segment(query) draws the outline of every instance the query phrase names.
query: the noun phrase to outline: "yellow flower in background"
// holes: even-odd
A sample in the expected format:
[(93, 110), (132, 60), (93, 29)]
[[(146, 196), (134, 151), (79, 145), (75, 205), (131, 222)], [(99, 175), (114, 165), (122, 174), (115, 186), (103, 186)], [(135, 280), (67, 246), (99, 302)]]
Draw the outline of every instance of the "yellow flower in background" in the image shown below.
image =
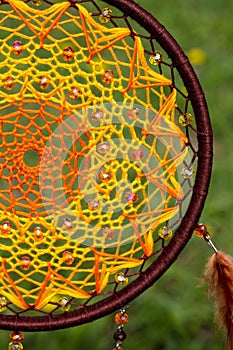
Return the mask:
[(189, 59), (191, 64), (196, 65), (201, 65), (205, 63), (206, 59), (206, 55), (204, 51), (198, 48), (193, 48), (188, 51), (187, 50), (187, 55)]

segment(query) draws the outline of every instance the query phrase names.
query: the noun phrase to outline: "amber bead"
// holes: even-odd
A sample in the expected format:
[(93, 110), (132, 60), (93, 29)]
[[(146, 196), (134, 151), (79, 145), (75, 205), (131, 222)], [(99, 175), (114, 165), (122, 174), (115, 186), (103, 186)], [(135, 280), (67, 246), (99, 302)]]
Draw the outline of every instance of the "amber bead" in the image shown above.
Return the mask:
[(14, 79), (10, 76), (6, 77), (8, 78), (3, 79), (3, 86), (6, 90), (10, 90), (13, 89), (14, 85)]
[(103, 154), (108, 152), (110, 149), (110, 143), (107, 141), (103, 141), (105, 142), (99, 143), (96, 147), (96, 148), (98, 152)]
[(134, 192), (127, 191), (125, 194), (125, 200), (128, 202), (133, 203), (137, 202), (138, 198), (137, 194), (133, 193)]
[(38, 227), (35, 227), (33, 233), (34, 233), (34, 237), (35, 241), (41, 241), (43, 238), (44, 233), (41, 227), (40, 226), (36, 226)]
[(122, 312), (118, 312), (115, 316), (115, 320), (116, 324), (120, 325), (124, 325), (128, 323), (128, 316), (127, 314)]
[(202, 237), (207, 234), (208, 234), (207, 228), (205, 224), (199, 223), (196, 228), (195, 227), (194, 234), (198, 237)]
[(23, 52), (23, 45), (21, 41), (15, 41), (12, 45), (12, 49), (13, 53), (17, 56), (21, 55)]
[(103, 182), (107, 183), (108, 182), (112, 179), (112, 175), (111, 172), (107, 171), (108, 170), (104, 170), (100, 172), (99, 175), (99, 179)]
[(69, 230), (73, 229), (75, 225), (74, 224), (72, 219), (70, 218), (64, 218), (63, 220), (63, 224), (66, 229)]
[(116, 347), (114, 347), (113, 350), (125, 350), (120, 346)]
[(114, 333), (113, 336), (114, 340), (122, 342), (123, 341), (127, 338), (127, 336), (125, 332), (122, 328), (118, 328)]
[(74, 55), (74, 51), (71, 47), (68, 47), (64, 48), (64, 49), (62, 53), (62, 56), (64, 60), (64, 61), (69, 62), (73, 59)]
[(126, 116), (130, 119), (132, 120), (137, 119), (138, 119), (140, 115), (140, 111), (138, 107), (134, 107), (136, 108), (131, 109), (126, 112)]
[(8, 235), (11, 231), (11, 227), (12, 229), (11, 223), (9, 221), (5, 221), (3, 222), (2, 223), (0, 229), (0, 233), (3, 235)]
[(74, 257), (72, 253), (68, 251), (65, 251), (62, 253), (63, 261), (66, 265), (71, 265), (74, 261)]
[(23, 333), (19, 332), (13, 332), (10, 334), (10, 338), (13, 343), (18, 343), (24, 340), (24, 336)]
[(193, 118), (192, 114), (188, 113), (185, 114), (180, 116), (179, 118), (179, 122), (182, 126), (186, 126), (191, 124), (192, 123), (194, 118)]
[(98, 201), (94, 199), (89, 199), (91, 200), (87, 200), (89, 201), (87, 202), (89, 210), (94, 210), (92, 211), (97, 210), (98, 210), (100, 206)]
[(114, 239), (115, 235), (115, 232), (109, 227), (104, 227), (102, 232), (103, 234), (106, 238), (106, 239), (110, 240)]
[(108, 8), (104, 8), (104, 10), (103, 8), (99, 17), (100, 21), (103, 23), (108, 23), (106, 22), (110, 21), (112, 12), (112, 10)]
[(44, 90), (48, 88), (50, 83), (50, 78), (47, 76), (41, 76), (39, 82), (39, 87)]
[(76, 100), (80, 97), (81, 93), (81, 90), (77, 87), (72, 87), (69, 93), (69, 98), (72, 100)]
[(113, 81), (114, 77), (114, 72), (111, 70), (106, 70), (102, 76), (102, 82), (106, 84), (109, 84)]
[(27, 256), (25, 256), (21, 258), (21, 263), (20, 265), (22, 269), (26, 271), (27, 269), (28, 271), (31, 265), (31, 262), (29, 257)]
[(99, 121), (103, 119), (104, 114), (102, 110), (98, 109), (97, 110), (91, 113), (90, 118), (95, 121)]

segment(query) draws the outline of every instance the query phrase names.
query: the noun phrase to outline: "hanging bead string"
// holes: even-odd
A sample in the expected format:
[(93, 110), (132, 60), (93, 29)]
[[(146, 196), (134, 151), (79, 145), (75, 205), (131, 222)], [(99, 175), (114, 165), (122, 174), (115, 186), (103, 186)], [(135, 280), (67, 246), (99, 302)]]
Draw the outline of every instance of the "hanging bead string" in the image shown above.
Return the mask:
[(128, 323), (128, 316), (125, 309), (123, 307), (115, 316), (115, 322), (118, 326), (118, 329), (114, 332), (113, 337), (113, 338), (116, 342), (116, 344), (113, 350), (123, 350), (123, 348), (121, 346), (122, 342), (127, 338), (127, 335), (124, 330), (124, 325)]
[(11, 342), (9, 344), (8, 350), (23, 350), (23, 346), (21, 342), (24, 340), (24, 336), (23, 333), (19, 332), (13, 332), (11, 333), (10, 334), (10, 338)]

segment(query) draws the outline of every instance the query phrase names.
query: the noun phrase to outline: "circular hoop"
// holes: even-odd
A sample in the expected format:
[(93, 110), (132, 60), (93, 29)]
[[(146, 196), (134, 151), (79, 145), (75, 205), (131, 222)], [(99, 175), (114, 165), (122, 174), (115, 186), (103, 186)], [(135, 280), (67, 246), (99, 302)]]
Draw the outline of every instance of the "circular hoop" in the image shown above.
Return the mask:
[[(139, 295), (153, 284), (157, 280), (158, 280), (177, 258), (189, 240), (201, 214), (207, 194), (210, 180), (212, 164), (212, 133), (206, 100), (199, 82), (196, 75), (185, 54), (175, 40), (163, 26), (150, 14), (138, 5), (132, 1), (126, 0), (104, 0), (103, 3), (116, 7), (137, 22), (153, 37), (168, 54), (174, 66), (178, 71), (188, 92), (196, 118), (198, 145), (198, 163), (194, 188), (189, 206), (174, 236), (158, 258), (136, 279), (127, 286), (105, 299), (78, 310), (72, 311), (57, 315), (33, 316), (1, 315), (0, 320), (0, 328), (7, 330), (17, 330), (34, 332), (37, 331), (47, 331), (75, 326), (90, 322), (107, 315), (116, 310), (121, 308)], [(80, 4), (86, 1), (79, 1)]]

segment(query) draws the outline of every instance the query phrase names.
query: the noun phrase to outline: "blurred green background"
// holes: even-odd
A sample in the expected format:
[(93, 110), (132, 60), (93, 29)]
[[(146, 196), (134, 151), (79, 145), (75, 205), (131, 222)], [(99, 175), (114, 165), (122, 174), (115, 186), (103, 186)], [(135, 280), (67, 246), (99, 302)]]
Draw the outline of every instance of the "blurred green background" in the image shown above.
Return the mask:
[[(214, 150), (215, 158), (210, 192), (202, 219), (207, 225), (218, 248), (233, 255), (233, 244), (230, 239), (233, 229), (233, 198), (233, 163), (232, 140), (233, 121), (232, 117), (233, 105), (233, 27), (232, 22), (233, 4), (232, 0), (170, 0), (163, 1), (147, 0), (138, 0), (139, 4), (155, 15), (169, 30), (192, 59), (205, 92), (209, 106), (214, 132)], [(213, 305), (208, 300), (205, 294), (205, 286), (199, 286), (206, 262), (212, 253), (208, 246), (203, 240), (193, 237), (188, 245), (177, 261), (161, 279), (152, 287), (131, 304), (128, 310), (129, 318), (129, 323), (125, 328), (129, 338), (123, 344), (124, 350), (204, 350), (208, 349), (215, 350), (225, 349), (224, 336), (216, 328), (213, 318)], [(58, 350), (62, 349), (73, 350), (81, 349), (92, 350), (111, 350), (114, 346), (112, 335), (115, 328), (113, 315), (93, 323), (67, 330), (50, 333), (26, 334), (24, 345), (25, 350)], [(0, 349), (7, 349), (8, 339), (8, 332), (0, 331)]]

